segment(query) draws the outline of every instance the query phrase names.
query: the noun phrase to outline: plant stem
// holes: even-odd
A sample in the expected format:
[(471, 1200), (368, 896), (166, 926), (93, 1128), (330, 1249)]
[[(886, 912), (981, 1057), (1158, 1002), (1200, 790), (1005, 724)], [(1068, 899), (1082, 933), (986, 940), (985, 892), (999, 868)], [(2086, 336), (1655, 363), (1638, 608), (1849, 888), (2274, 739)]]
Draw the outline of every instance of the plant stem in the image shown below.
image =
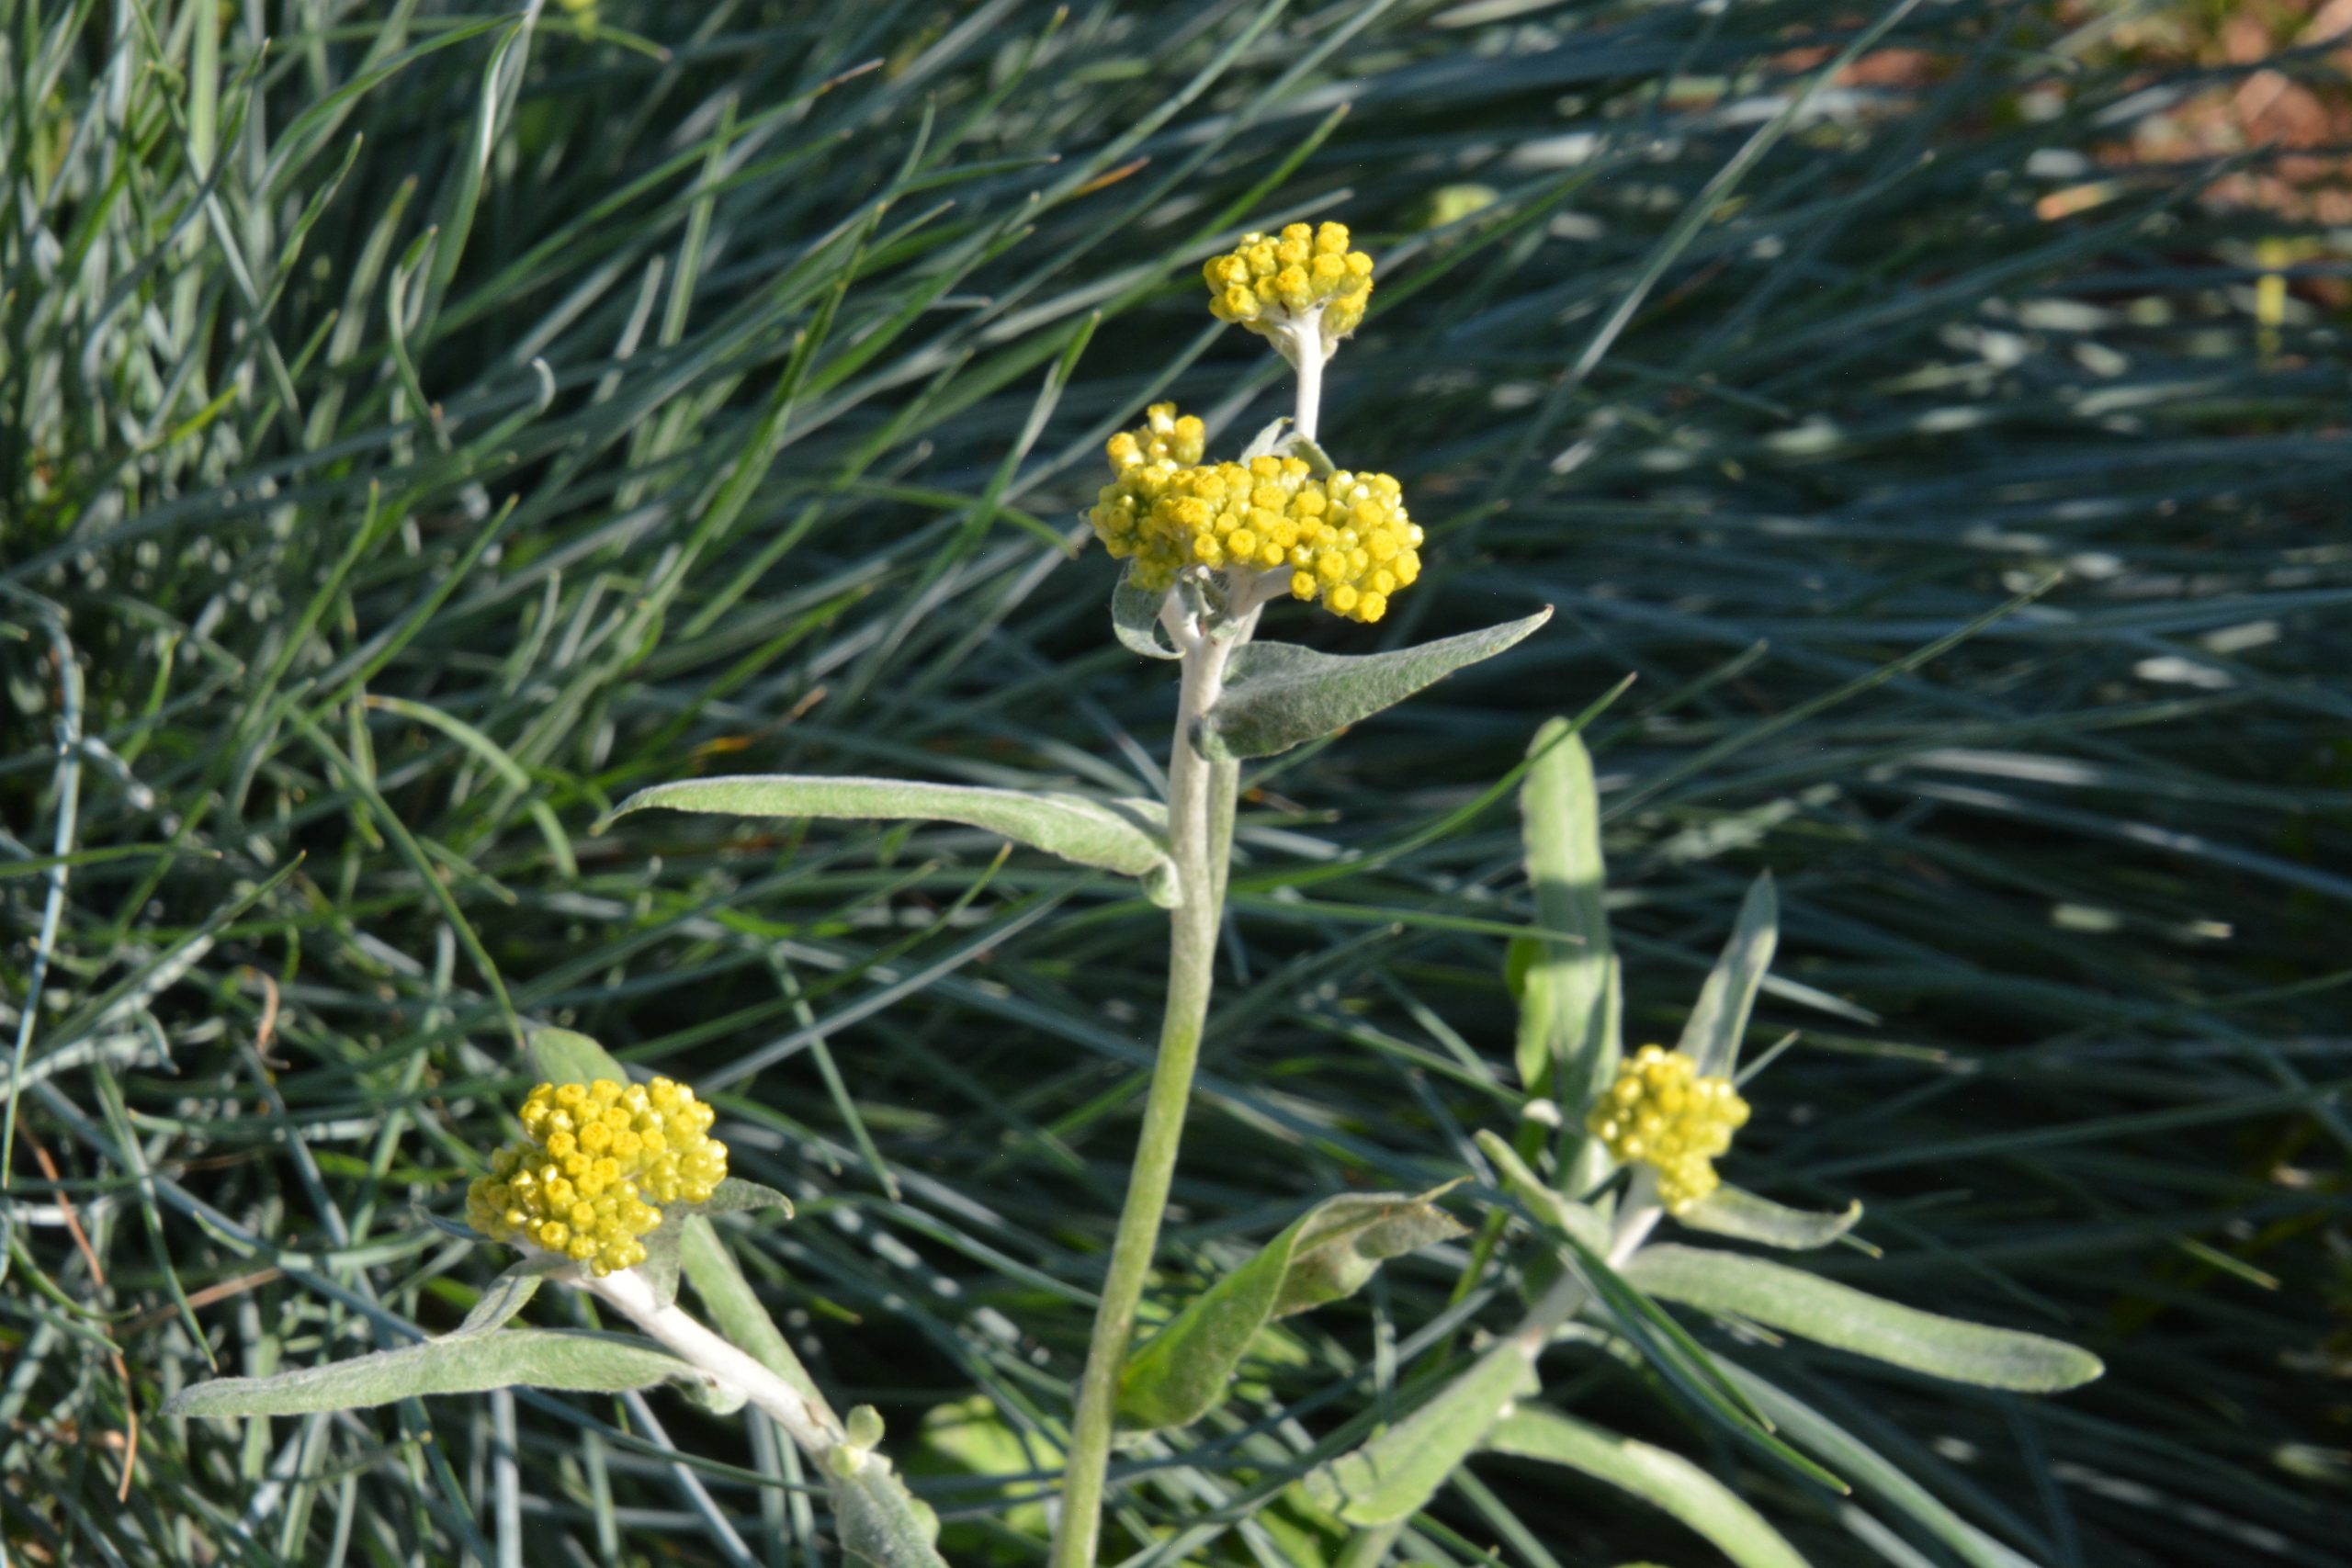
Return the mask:
[(1325, 361), (1318, 326), (1312, 324), (1295, 334), (1296, 352), (1293, 361), (1297, 379), (1294, 428), (1296, 434), (1308, 440), (1317, 440), (1323, 367)]
[(757, 1359), (713, 1332), (675, 1304), (661, 1305), (649, 1280), (636, 1270), (625, 1269), (601, 1279), (583, 1277), (577, 1283), (636, 1324), (639, 1328), (683, 1359), (738, 1392), (775, 1421), (800, 1449), (821, 1465), (828, 1452), (844, 1439), (827, 1411)]
[(1179, 709), (1170, 768), (1169, 840), (1179, 899), (1171, 912), (1169, 976), (1160, 1040), (1127, 1190), (1079, 1391), (1065, 1472), (1061, 1511), (1052, 1551), (1052, 1568), (1091, 1568), (1096, 1559), (1119, 1380), (1171, 1184), (1213, 983), (1214, 959), (1221, 921), (1224, 876), (1215, 850), (1228, 835), (1238, 769), (1211, 762), (1193, 743), (1198, 722), (1217, 699), (1233, 644), (1197, 633), (1185, 642)]

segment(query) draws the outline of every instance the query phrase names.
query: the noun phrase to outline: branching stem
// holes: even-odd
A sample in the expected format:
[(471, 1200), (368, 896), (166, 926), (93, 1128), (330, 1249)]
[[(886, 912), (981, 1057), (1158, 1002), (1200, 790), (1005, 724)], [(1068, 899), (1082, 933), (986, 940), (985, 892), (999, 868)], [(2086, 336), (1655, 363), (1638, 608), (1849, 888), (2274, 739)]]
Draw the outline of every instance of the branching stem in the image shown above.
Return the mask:
[(1196, 745), (1200, 722), (1220, 694), (1233, 641), (1200, 635), (1183, 645), (1182, 676), (1170, 772), (1169, 834), (1180, 899), (1171, 912), (1169, 981), (1159, 1049), (1130, 1178), (1080, 1387), (1066, 1468), (1061, 1514), (1051, 1559), (1054, 1568), (1090, 1568), (1095, 1562), (1119, 1380), (1171, 1184), (1212, 988), (1215, 953), (1221, 923), (1224, 868), (1217, 863), (1230, 820), (1238, 770), (1210, 761)]
[(624, 1269), (601, 1279), (582, 1276), (576, 1282), (681, 1358), (737, 1392), (774, 1419), (809, 1458), (822, 1466), (827, 1453), (844, 1440), (830, 1412), (675, 1304), (662, 1305), (656, 1299), (651, 1283), (638, 1270)]

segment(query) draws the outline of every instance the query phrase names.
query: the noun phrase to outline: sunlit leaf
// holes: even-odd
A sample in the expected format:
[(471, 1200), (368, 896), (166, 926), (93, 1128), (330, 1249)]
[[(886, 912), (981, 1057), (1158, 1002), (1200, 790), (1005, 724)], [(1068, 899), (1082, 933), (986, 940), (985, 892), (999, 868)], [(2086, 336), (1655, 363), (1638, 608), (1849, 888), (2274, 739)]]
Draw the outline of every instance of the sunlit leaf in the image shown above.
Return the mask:
[(1170, 1324), (1130, 1356), (1121, 1378), (1118, 1410), (1123, 1424), (1139, 1430), (1187, 1425), (1221, 1403), (1234, 1373), (1259, 1331), (1271, 1321), (1352, 1294), (1385, 1259), (1462, 1234), (1463, 1226), (1427, 1200), (1402, 1194), (1349, 1194), (1328, 1200), (1308, 1212), (1247, 1261), (1191, 1301)]
[(2104, 1369), (2096, 1355), (2043, 1336), (1968, 1323), (1904, 1306), (1777, 1262), (1718, 1250), (1659, 1244), (1644, 1248), (1624, 1268), (1625, 1278), (1651, 1295), (1714, 1313), (1734, 1314), (1829, 1346), (1953, 1381), (2027, 1392), (2059, 1392), (2097, 1379)]
[(476, 1393), (517, 1385), (605, 1393), (647, 1388), (667, 1382), (709, 1382), (704, 1372), (642, 1340), (576, 1330), (503, 1329), (494, 1332), (459, 1335), (263, 1378), (224, 1378), (187, 1387), (166, 1404), (164, 1414), (218, 1417), (292, 1415), (377, 1406), (413, 1396)]
[(1164, 842), (1164, 807), (1140, 799), (1097, 800), (1072, 795), (873, 778), (775, 775), (733, 775), (675, 782), (640, 790), (614, 810), (613, 818), (652, 808), (746, 817), (865, 820), (933, 819), (980, 828), (1069, 861), (1140, 878), (1155, 899), (1167, 898), (1171, 871)]
[(1521, 1404), (1497, 1423), (1486, 1444), (1493, 1451), (1559, 1464), (1582, 1472), (1656, 1505), (1706, 1539), (1740, 1568), (1808, 1568), (1804, 1557), (1752, 1507), (1707, 1472), (1678, 1453), (1627, 1438), (1542, 1405)]
[(1383, 654), (1340, 656), (1282, 642), (1252, 642), (1237, 654), (1225, 692), (1204, 719), (1200, 743), (1207, 755), (1223, 760), (1268, 757), (1328, 736), (1396, 705), (1452, 672), (1508, 650), (1544, 624), (1553, 613), (1548, 608), (1520, 620)]
[(1724, 1184), (1698, 1203), (1674, 1215), (1678, 1223), (1688, 1228), (1784, 1249), (1802, 1250), (1826, 1247), (1845, 1235), (1860, 1220), (1863, 1206), (1857, 1201), (1837, 1213), (1791, 1208), (1737, 1188)]
[(1543, 725), (1530, 747), (1532, 762), (1519, 793), (1527, 866), (1544, 936), (1531, 938), (1518, 990), (1520, 1010), (1516, 1059), (1521, 1083), (1530, 1093), (1550, 1096), (1573, 1113), (1585, 1106), (1615, 1071), (1619, 1050), (1605, 1003), (1612, 958), (1609, 925), (1602, 900), (1606, 870), (1600, 838), (1600, 804), (1589, 751), (1568, 721), (1556, 717)]
[(1498, 1342), (1409, 1415), (1355, 1450), (1307, 1476), (1309, 1495), (1348, 1523), (1361, 1527), (1388, 1524), (1407, 1519), (1424, 1506), (1454, 1469), (1478, 1448), (1512, 1398), (1534, 1392), (1535, 1377), (1529, 1357), (1513, 1340)]
[(1678, 1049), (1695, 1059), (1701, 1075), (1730, 1075), (1734, 1069), (1758, 991), (1770, 967), (1778, 940), (1778, 901), (1770, 872), (1758, 876), (1743, 902), (1735, 928), (1687, 1021)]

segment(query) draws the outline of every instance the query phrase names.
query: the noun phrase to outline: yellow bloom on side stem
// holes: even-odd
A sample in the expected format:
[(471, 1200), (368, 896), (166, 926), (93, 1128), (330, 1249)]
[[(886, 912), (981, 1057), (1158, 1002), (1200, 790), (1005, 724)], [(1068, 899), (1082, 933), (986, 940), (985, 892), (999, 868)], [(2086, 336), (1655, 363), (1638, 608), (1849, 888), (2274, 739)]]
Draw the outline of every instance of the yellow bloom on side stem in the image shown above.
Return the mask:
[(1196, 566), (1234, 575), (1276, 573), (1292, 595), (1363, 624), (1380, 620), (1392, 595), (1419, 578), (1423, 532), (1408, 515), (1397, 481), (1388, 474), (1338, 472), (1318, 478), (1300, 457), (1261, 457), (1245, 463), (1199, 464), (1199, 421), (1175, 419), (1172, 405), (1155, 405), (1148, 429), (1114, 437), (1107, 449), (1116, 477), (1102, 491), (1090, 520), (1113, 556), (1132, 560), (1133, 577), (1146, 590), (1163, 592), (1184, 569)]
[(1596, 1100), (1587, 1117), (1587, 1128), (1621, 1163), (1646, 1163), (1657, 1170), (1660, 1200), (1670, 1213), (1682, 1213), (1711, 1194), (1720, 1184), (1712, 1162), (1728, 1149), (1732, 1134), (1748, 1121), (1749, 1108), (1727, 1077), (1700, 1075), (1691, 1057), (1651, 1043), (1622, 1065), (1615, 1081)]
[(1213, 315), (1277, 342), (1314, 337), (1324, 357), (1361, 323), (1372, 288), (1373, 260), (1365, 252), (1350, 250), (1350, 232), (1344, 225), (1328, 221), (1317, 226), (1291, 223), (1275, 235), (1250, 233), (1234, 251), (1211, 258), (1203, 267)]
[(647, 1255), (639, 1238), (661, 1224), (659, 1203), (707, 1201), (727, 1173), (727, 1147), (707, 1134), (716, 1113), (685, 1086), (660, 1077), (644, 1086), (601, 1079), (588, 1084), (540, 1084), (532, 1089), (519, 1114), (526, 1138), (493, 1154), (489, 1173), (469, 1186), (467, 1217), (472, 1227), (492, 1239), (564, 1255), (601, 1277), (642, 1262)]

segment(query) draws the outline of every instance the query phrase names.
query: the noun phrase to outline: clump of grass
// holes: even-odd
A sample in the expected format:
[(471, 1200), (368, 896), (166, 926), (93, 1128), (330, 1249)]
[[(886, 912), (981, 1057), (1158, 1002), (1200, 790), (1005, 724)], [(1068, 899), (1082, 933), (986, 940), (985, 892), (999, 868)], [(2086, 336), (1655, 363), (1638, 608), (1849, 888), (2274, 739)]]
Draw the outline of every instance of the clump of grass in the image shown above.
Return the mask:
[[(523, 1398), (221, 1434), (151, 1419), (171, 1390), (453, 1325), (488, 1276), (412, 1211), (448, 1212), (525, 1074), (517, 1022), (571, 1022), (716, 1098), (745, 1175), (793, 1193), (803, 1222), (737, 1239), (823, 1377), (908, 1432), (930, 1408), (984, 1396), (1026, 1459), (930, 1485), (950, 1526), (1017, 1559), (1023, 1501), (1048, 1483), (1142, 1082), (1155, 910), (1055, 866), (970, 833), (735, 832), (649, 818), (588, 830), (631, 787), (707, 766), (1154, 789), (1161, 684), (1099, 635), (1105, 563), (1075, 550), (1102, 438), (1164, 393), (1240, 387), (1204, 411), (1218, 432), (1262, 423), (1283, 391), (1199, 323), (1197, 265), (1242, 230), (1345, 209), (1388, 269), (1324, 428), (1393, 431), (1433, 569), (1363, 649), (1556, 603), (1565, 626), (1516, 662), (1247, 778), (1224, 976), (1170, 1232), (1208, 1271), (1315, 1193), (1453, 1175), (1510, 1054), (1503, 935), (1531, 919), (1503, 780), (1541, 717), (1637, 674), (1595, 726), (1632, 1036), (1668, 1036), (1755, 869), (1779, 873), (1787, 945), (1751, 1045), (1801, 1031), (1743, 1145), (1751, 1182), (1792, 1201), (1864, 1192), (1881, 1289), (2092, 1342), (2109, 1378), (2055, 1405), (1951, 1394), (1803, 1351), (1799, 1393), (1976, 1527), (2051, 1565), (2327, 1561), (2344, 1497), (2341, 954), (2348, 773), (2338, 321), (2264, 243), (2329, 237), (2196, 200), (2202, 170), (2098, 170), (2098, 151), (2163, 100), (2036, 10), (1962, 3), (1893, 18), (1911, 64), (1795, 90), (1867, 18), (1800, 0), (1766, 6), (933, 7), (627, 6), (483, 19), (435, 8), (22, 8), (0, 59), (0, 664), (8, 1224), (0, 1532), (25, 1561), (604, 1560), (625, 1551), (736, 1563), (818, 1550), (830, 1532), (788, 1451), (658, 1403)], [(1134, 1459), (1151, 1483), (1120, 1527), (1139, 1540), (1289, 1463), (1266, 1433), (1408, 1382), (1461, 1258), (1387, 1270), (1363, 1310), (1313, 1320), (1261, 1369), (1259, 1419)], [(1406, 1540), (1417, 1561), (1687, 1559), (1690, 1542), (1634, 1509), (1499, 1471), (1442, 1499)], [(1586, 1399), (1739, 1482), (1817, 1564), (1946, 1558), (1939, 1540), (1742, 1460), (1598, 1378)], [(1308, 1551), (1277, 1508), (1197, 1550)]]

